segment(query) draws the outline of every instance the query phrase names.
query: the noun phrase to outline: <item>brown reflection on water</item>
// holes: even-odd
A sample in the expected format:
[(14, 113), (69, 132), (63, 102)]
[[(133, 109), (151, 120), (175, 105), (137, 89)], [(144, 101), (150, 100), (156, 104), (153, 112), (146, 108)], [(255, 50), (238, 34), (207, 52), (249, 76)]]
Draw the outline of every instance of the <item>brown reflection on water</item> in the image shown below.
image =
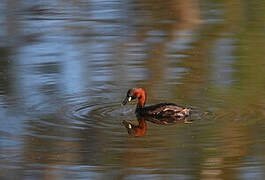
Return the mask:
[[(24, 142), (23, 147), (23, 151), (21, 154), (24, 162), (22, 166), (24, 172), (33, 172), (30, 174), (25, 173), (24, 176), (33, 178), (37, 178), (41, 177), (44, 179), (62, 179), (67, 178), (68, 172), (59, 167), (70, 166), (78, 163), (82, 161), (82, 153), (79, 152), (82, 147), (82, 143), (80, 143), (80, 133), (74, 133), (72, 129), (55, 126), (50, 126), (46, 124), (36, 120), (32, 120), (28, 125), (29, 126), (28, 131), (29, 134), (22, 137)], [(56, 121), (52, 118), (46, 120), (52, 123)]]
[[(184, 2), (185, 1), (177, 0), (171, 0), (167, 1), (159, 0), (145, 0), (141, 1), (137, 2), (142, 6), (138, 6), (138, 10), (152, 11), (151, 17), (157, 20), (161, 20), (161, 19), (165, 21), (168, 20), (168, 21), (173, 20), (173, 22), (168, 24), (169, 25), (174, 26), (174, 29), (189, 29), (195, 25), (199, 23), (201, 23), (201, 11), (198, 0), (188, 0)], [(155, 23), (153, 23), (153, 29), (162, 28), (169, 27), (167, 26), (162, 27)], [(166, 22), (161, 21), (157, 23), (164, 23)]]
[(128, 134), (131, 134), (129, 135), (137, 137), (145, 135), (147, 129), (147, 125), (145, 120), (143, 119), (145, 118), (138, 118), (137, 121), (138, 119), (138, 124), (132, 124), (132, 123), (125, 120), (122, 122), (124, 126), (127, 130)]
[[(206, 158), (204, 161), (204, 168), (201, 172), (201, 177), (205, 179), (240, 179), (240, 168), (247, 168), (246, 159), (253, 155), (253, 145), (257, 143), (254, 139), (259, 135), (253, 132), (259, 129), (255, 124), (260, 120), (264, 103), (265, 93), (264, 95), (265, 86), (264, 88), (265, 77), (258, 74), (259, 71), (264, 71), (264, 57), (264, 51), (262, 46), (252, 46), (256, 43), (264, 44), (264, 39), (260, 36), (264, 37), (264, 33), (260, 33), (259, 23), (253, 26), (247, 26), (244, 32), (241, 27), (244, 27), (244, 20), (246, 15), (243, 10), (242, 5), (239, 1), (227, 1), (225, 4), (225, 27), (220, 31), (231, 35), (238, 34), (232, 38), (236, 38), (238, 45), (242, 48), (238, 48), (234, 53), (241, 56), (234, 57), (237, 61), (234, 62), (233, 68), (237, 70), (233, 74), (233, 78), (235, 78), (236, 82), (226, 90), (227, 86), (220, 86), (216, 85), (216, 90), (213, 96), (221, 97), (224, 102), (221, 110), (217, 112), (219, 118), (217, 118), (221, 141), (219, 149), (215, 148), (208, 151), (218, 153), (215, 156)], [(257, 19), (258, 23), (260, 18), (264, 17), (264, 12), (263, 15), (259, 15)], [(247, 50), (241, 50), (245, 48)]]
[[(136, 28), (135, 40), (137, 43), (147, 41), (151, 41), (147, 43), (147, 55), (148, 55), (145, 59), (145, 67), (148, 71), (148, 75), (144, 82), (136, 82), (139, 84), (145, 84), (140, 86), (144, 88), (149, 92), (148, 96), (151, 100), (154, 91), (158, 88), (162, 90), (164, 85), (167, 78), (167, 71), (169, 64), (167, 56), (170, 44), (175, 42), (177, 45), (182, 46), (180, 38), (184, 37), (178, 33), (184, 31), (192, 31), (200, 25), (201, 21), (199, 3), (197, 0), (179, 1), (180, 0), (160, 1), (147, 0), (145, 1), (139, 1), (140, 6), (136, 10), (150, 11), (152, 20), (150, 24), (142, 24), (142, 26)], [(152, 6), (146, 6), (146, 4), (150, 4), (151, 2)], [(154, 33), (154, 35), (150, 35), (150, 33)]]
[(181, 123), (191, 123), (190, 117), (178, 118), (178, 117), (160, 118), (156, 118), (149, 116), (139, 116), (138, 114), (137, 119), (138, 123), (125, 120), (122, 122), (124, 126), (127, 130), (128, 134), (137, 137), (145, 135), (145, 134), (147, 130), (147, 125), (146, 121), (149, 122), (160, 125), (173, 125)]
[(236, 170), (233, 170), (233, 167), (238, 167), (242, 166), (243, 161), (245, 157), (249, 154), (251, 143), (248, 137), (250, 135), (248, 131), (249, 131), (247, 127), (238, 127), (236, 124), (232, 125), (227, 123), (224, 127), (223, 131), (223, 150), (220, 151), (223, 155), (223, 173), (222, 175), (225, 179), (236, 178), (237, 172)]
[[(190, 70), (182, 79), (183, 83), (179, 85), (175, 92), (180, 95), (188, 99), (196, 97), (197, 98), (204, 97), (207, 92), (207, 88), (210, 87), (209, 81), (211, 76), (211, 69), (208, 68), (211, 63), (209, 60), (209, 55), (212, 50), (214, 44), (220, 35), (220, 34), (224, 32), (224, 26), (218, 25), (206, 26), (203, 28), (203, 32), (201, 32), (201, 37), (194, 43), (192, 48), (184, 51), (181, 53), (189, 55), (181, 65), (186, 68)], [(213, 36), (209, 36), (205, 37), (204, 34), (214, 34)], [(203, 84), (204, 89), (200, 89)]]
[(244, 160), (250, 153), (251, 142), (249, 136), (252, 136), (248, 131), (250, 130), (246, 126), (242, 126), (232, 122), (227, 122), (224, 124), (218, 124), (222, 127), (220, 131), (223, 133), (219, 134), (223, 137), (222, 138), (219, 149), (204, 149), (209, 152), (213, 151), (217, 155), (207, 157), (204, 161), (202, 165), (203, 168), (200, 173), (202, 178), (207, 179), (238, 179), (238, 169), (235, 168), (244, 167)]

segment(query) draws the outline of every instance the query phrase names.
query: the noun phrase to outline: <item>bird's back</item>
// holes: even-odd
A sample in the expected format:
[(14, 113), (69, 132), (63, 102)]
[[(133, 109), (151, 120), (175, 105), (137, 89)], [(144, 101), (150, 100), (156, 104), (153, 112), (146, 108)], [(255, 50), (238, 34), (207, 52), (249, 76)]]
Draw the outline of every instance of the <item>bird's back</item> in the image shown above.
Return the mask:
[(137, 108), (136, 111), (137, 114), (141, 115), (157, 117), (184, 117), (189, 116), (190, 109), (189, 108), (185, 108), (177, 105), (173, 103), (161, 103), (159, 104), (158, 104), (141, 108)]

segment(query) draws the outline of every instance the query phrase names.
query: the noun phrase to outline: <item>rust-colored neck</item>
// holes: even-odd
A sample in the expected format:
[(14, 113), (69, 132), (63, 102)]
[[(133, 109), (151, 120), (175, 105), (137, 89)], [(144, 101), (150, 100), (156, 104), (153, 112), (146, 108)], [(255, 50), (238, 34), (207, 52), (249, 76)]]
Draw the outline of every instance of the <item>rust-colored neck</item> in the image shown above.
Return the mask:
[(134, 91), (134, 95), (138, 98), (138, 101), (137, 108), (141, 108), (144, 107), (146, 100), (146, 93), (142, 88), (138, 88)]
[(138, 118), (139, 125), (136, 127), (135, 127), (134, 131), (135, 129), (135, 136), (143, 136), (146, 132), (147, 127), (146, 122), (142, 119), (139, 120)]

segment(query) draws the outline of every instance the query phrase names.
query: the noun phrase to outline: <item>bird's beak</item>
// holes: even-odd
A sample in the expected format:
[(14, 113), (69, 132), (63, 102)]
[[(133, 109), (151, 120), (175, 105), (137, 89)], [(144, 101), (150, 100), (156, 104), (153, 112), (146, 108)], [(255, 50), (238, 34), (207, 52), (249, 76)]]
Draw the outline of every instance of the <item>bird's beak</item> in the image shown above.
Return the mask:
[(130, 130), (128, 129), (132, 129), (132, 125), (128, 122), (125, 120), (121, 123), (126, 127), (126, 129)]
[(128, 96), (127, 95), (123, 101), (122, 100), (122, 105), (125, 105), (132, 100), (132, 97)]

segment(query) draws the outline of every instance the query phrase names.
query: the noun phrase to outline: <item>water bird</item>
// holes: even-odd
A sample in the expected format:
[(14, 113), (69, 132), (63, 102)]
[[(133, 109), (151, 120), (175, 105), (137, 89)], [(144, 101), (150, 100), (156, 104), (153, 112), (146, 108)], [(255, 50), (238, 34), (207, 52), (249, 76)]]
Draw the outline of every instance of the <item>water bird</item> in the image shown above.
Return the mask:
[(146, 101), (147, 97), (146, 92), (143, 88), (131, 88), (133, 89), (129, 89), (126, 96), (122, 102), (123, 105), (125, 105), (129, 102), (137, 98), (139, 100), (138, 101), (135, 112), (137, 116), (143, 116), (156, 118), (159, 121), (160, 118), (164, 119), (167, 118), (172, 118), (176, 120), (181, 119), (182, 119), (189, 116), (190, 114), (190, 108), (187, 108), (179, 106), (173, 103), (162, 103), (154, 105), (149, 106), (145, 106)]

